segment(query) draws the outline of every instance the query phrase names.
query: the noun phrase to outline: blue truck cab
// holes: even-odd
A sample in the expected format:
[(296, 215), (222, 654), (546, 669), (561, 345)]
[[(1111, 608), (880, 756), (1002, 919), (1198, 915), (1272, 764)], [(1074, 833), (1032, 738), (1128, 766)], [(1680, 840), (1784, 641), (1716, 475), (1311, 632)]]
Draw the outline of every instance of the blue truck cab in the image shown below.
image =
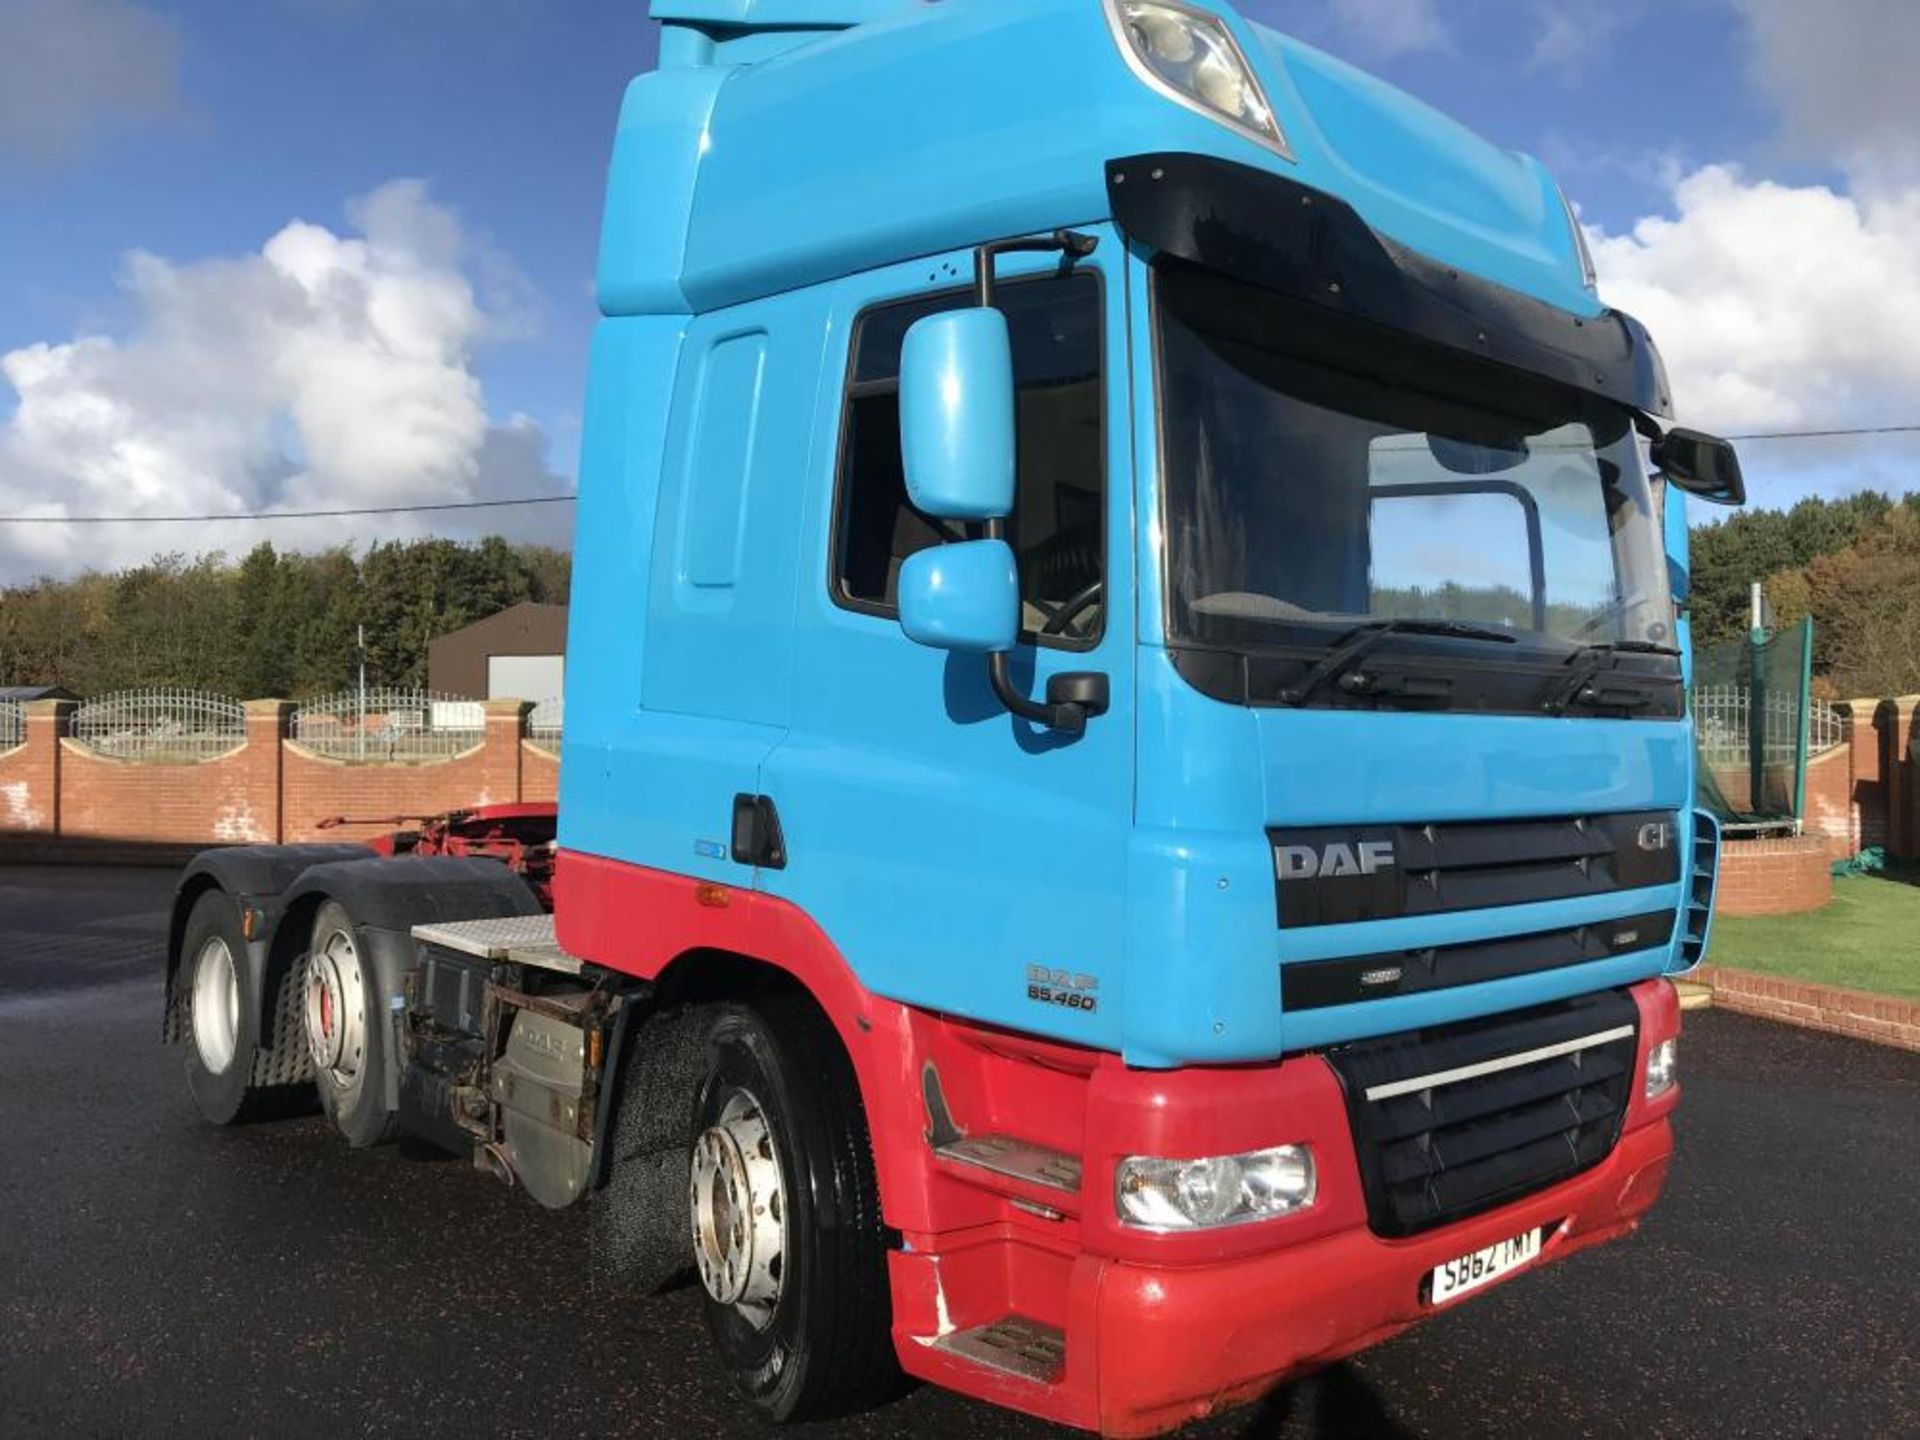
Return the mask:
[[(1271, 1112), (1257, 1140), (1314, 1152), (1283, 1181), (1328, 1203), (1333, 1149), (1351, 1173), (1355, 1225), (1377, 1237), (1447, 1234), (1461, 1255), (1530, 1228), (1508, 1205), (1638, 1152), (1596, 1213), (1541, 1225), (1548, 1251), (1618, 1232), (1652, 1200), (1667, 1142), (1646, 1067), (1678, 1025), (1664, 977), (1696, 964), (1706, 943), (1716, 836), (1696, 810), (1685, 684), (1685, 491), (1734, 499), (1738, 467), (1725, 445), (1668, 426), (1668, 381), (1649, 335), (1601, 301), (1574, 211), (1547, 173), (1334, 58), (1213, 4), (1107, 0), (656, 0), (662, 63), (628, 91), (612, 161), (581, 487), (560, 832), (559, 938), (571, 951), (650, 974), (671, 958), (628, 934), (667, 883), (749, 891), (763, 938), (792, 920), (846, 973), (851, 995), (972, 1032), (1045, 1042), (1021, 1063), (1058, 1066), (1057, 1046), (1151, 1086), (1326, 1065), (1345, 1099), (1337, 1144)], [(1121, 1186), (1119, 1230), (1281, 1239), (1302, 1218), (1234, 1203), (1219, 1230), (1153, 1176), (1091, 1155), (1085, 1097), (993, 1127), (1079, 1170), (1081, 1203), (1111, 1212)], [(1066, 1299), (1036, 1322), (1070, 1357), (1048, 1384), (1076, 1395), (1012, 1403), (1113, 1430), (1160, 1424), (1299, 1367), (1283, 1345), (1251, 1375), (1222, 1373), (1220, 1320), (1183, 1385), (1127, 1398), (1111, 1329), (1097, 1370), (1076, 1381)], [(955, 1088), (1019, 1095), (1017, 1075), (958, 1086), (909, 1021), (902, 1041), (840, 1025), (888, 1076), (939, 1074), (876, 1148), (938, 1153)], [(1355, 1267), (1351, 1289), (1393, 1288), (1367, 1334), (1433, 1305), (1432, 1279)], [(1449, 1119), (1431, 1075), (1481, 1087)], [(909, 1363), (939, 1324), (895, 1326)], [(977, 1325), (1023, 1312), (1004, 1292), (984, 1300)], [(1208, 1156), (1176, 1123), (1164, 1159)]]
[[(1686, 626), (1686, 495), (1738, 502), (1739, 464), (1725, 442), (1673, 426), (1666, 374), (1644, 328), (1601, 302), (1574, 210), (1547, 173), (1340, 61), (1207, 0), (654, 0), (661, 64), (628, 89), (611, 160), (581, 470), (552, 920), (442, 860), (430, 901), (388, 864), (316, 921), (314, 949), (346, 977), (371, 905), (414, 944), (364, 989), (397, 1116), (519, 1177), (541, 1203), (591, 1207), (597, 1275), (698, 1274), (717, 1348), (748, 1400), (776, 1420), (831, 1414), (881, 1394), (898, 1370), (1046, 1418), (1122, 1436), (1162, 1432), (1363, 1348), (1508, 1276), (1630, 1232), (1658, 1196), (1671, 1154), (1678, 1006), (1671, 984), (1706, 948), (1718, 837), (1694, 801)], [(338, 1008), (359, 1015), (358, 987), (308, 1025), (324, 1097)], [(384, 1134), (376, 1096), (353, 1135)]]

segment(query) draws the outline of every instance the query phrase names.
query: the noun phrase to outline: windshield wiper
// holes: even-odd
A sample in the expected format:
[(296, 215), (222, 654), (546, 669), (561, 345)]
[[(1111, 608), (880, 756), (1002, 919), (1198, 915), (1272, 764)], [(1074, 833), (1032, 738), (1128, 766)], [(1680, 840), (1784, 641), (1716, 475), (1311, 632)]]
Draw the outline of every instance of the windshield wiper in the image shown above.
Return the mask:
[(1368, 688), (1361, 675), (1350, 673), (1355, 665), (1391, 637), (1404, 634), (1442, 636), (1512, 644), (1517, 637), (1507, 632), (1453, 620), (1399, 618), (1370, 622), (1347, 632), (1333, 649), (1277, 698), (1285, 705), (1296, 707), (1304, 704), (1320, 686), (1336, 676), (1342, 679), (1342, 688), (1352, 693), (1362, 693)]
[[(1680, 657), (1681, 651), (1674, 647), (1647, 640), (1627, 639), (1580, 647), (1565, 661), (1574, 670), (1544, 704), (1545, 712), (1559, 716), (1575, 703), (1590, 705), (1600, 702), (1604, 693), (1591, 684), (1609, 662), (1624, 654), (1642, 654)], [(1649, 703), (1650, 699), (1643, 691), (1635, 691), (1607, 704), (1606, 708), (1635, 709)]]

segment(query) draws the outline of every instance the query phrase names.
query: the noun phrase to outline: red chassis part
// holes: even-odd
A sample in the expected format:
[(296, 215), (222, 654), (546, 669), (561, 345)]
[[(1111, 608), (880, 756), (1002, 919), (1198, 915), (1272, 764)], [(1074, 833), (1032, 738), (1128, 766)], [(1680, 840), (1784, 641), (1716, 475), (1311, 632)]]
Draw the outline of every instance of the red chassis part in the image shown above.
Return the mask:
[[(1404, 1240), (1382, 1240), (1369, 1230), (1342, 1092), (1331, 1068), (1316, 1054), (1260, 1066), (1133, 1071), (1116, 1058), (916, 1011), (866, 992), (820, 929), (798, 908), (770, 896), (563, 852), (555, 875), (560, 942), (572, 953), (649, 979), (698, 949), (725, 949), (785, 969), (814, 995), (843, 1037), (862, 1087), (887, 1222), (902, 1235), (891, 1261), (895, 1347), (906, 1371), (960, 1392), (1063, 1423), (1121, 1436), (1151, 1435), (1238, 1403), (1391, 1336), (1436, 1309), (1421, 1299), (1421, 1281), (1434, 1266), (1543, 1226), (1549, 1233), (1538, 1266), (1630, 1232), (1657, 1198), (1667, 1173), (1676, 1090), (1649, 1104), (1637, 1080), (1652, 1045), (1679, 1032), (1678, 998), (1664, 980), (1633, 987), (1641, 1021), (1635, 1083), (1620, 1142), (1601, 1165), (1514, 1204)], [(1113, 1203), (1115, 1166), (1127, 1154), (1199, 1156), (1303, 1142), (1313, 1146), (1320, 1176), (1316, 1204), (1293, 1217), (1211, 1232), (1159, 1235), (1121, 1227)], [(928, 1145), (923, 1083), (932, 1068), (955, 1119), (969, 1133), (1012, 1135), (1080, 1158), (1081, 1189), (1068, 1195), (937, 1158)], [(1066, 1362), (1050, 1384), (984, 1369), (936, 1345), (939, 1337), (1013, 1314), (1058, 1328), (1066, 1338)]]
[(551, 803), (481, 805), (430, 816), (397, 815), (373, 818), (332, 817), (318, 822), (318, 829), (329, 830), (344, 826), (378, 824), (410, 827), (372, 838), (364, 843), (381, 856), (405, 855), (479, 857), (496, 859), (524, 877), (545, 910), (553, 910), (552, 885), (556, 850), (557, 806)]

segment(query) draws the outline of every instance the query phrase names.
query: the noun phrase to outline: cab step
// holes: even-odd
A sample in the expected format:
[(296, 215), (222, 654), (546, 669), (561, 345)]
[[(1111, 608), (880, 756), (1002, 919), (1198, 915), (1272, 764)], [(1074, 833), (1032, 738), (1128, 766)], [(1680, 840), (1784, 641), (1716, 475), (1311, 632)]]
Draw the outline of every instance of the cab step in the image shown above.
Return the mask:
[(956, 1164), (969, 1166), (1031, 1185), (1070, 1194), (1078, 1194), (1082, 1181), (1082, 1162), (1072, 1155), (1009, 1136), (989, 1134), (970, 1136), (957, 1136), (935, 1146), (935, 1156)]
[(934, 1347), (991, 1370), (1041, 1384), (1057, 1384), (1064, 1372), (1066, 1349), (1065, 1333), (1056, 1327), (1012, 1313), (992, 1323), (946, 1334), (934, 1342)]

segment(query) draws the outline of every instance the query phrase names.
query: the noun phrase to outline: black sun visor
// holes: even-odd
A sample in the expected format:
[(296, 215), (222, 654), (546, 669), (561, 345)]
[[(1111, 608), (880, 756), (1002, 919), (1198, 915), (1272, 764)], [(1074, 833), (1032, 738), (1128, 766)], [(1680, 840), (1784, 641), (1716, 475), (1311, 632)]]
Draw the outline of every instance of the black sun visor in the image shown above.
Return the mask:
[(1154, 249), (1363, 323), (1383, 326), (1465, 354), (1510, 367), (1663, 418), (1672, 413), (1663, 362), (1643, 325), (1615, 309), (1586, 318), (1440, 263), (1378, 234), (1345, 201), (1274, 173), (1208, 156), (1165, 152), (1111, 160), (1106, 167), (1112, 215), (1126, 235)]

